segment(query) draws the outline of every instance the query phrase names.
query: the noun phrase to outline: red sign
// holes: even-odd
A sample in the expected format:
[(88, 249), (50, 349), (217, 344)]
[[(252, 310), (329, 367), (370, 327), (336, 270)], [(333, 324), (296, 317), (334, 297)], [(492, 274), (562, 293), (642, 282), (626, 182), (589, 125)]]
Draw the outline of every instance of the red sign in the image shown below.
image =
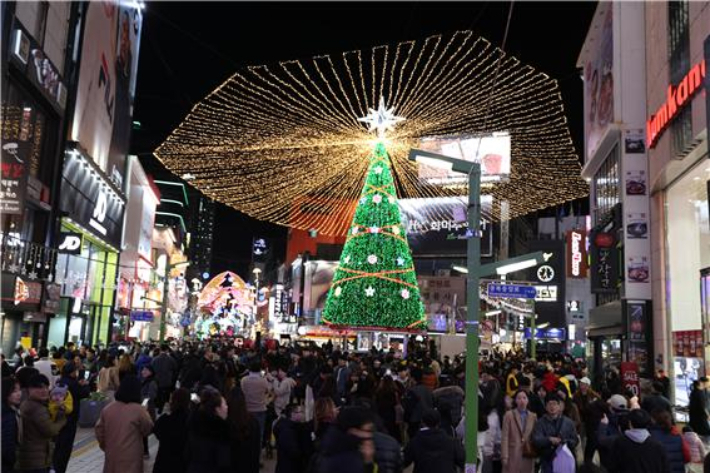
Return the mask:
[(566, 267), (567, 277), (572, 278), (586, 278), (588, 269), (587, 247), (586, 246), (587, 234), (586, 230), (573, 230), (567, 232), (566, 243)]
[(706, 69), (705, 60), (694, 66), (680, 82), (677, 86), (669, 85), (667, 91), (667, 97), (666, 101), (647, 121), (647, 142), (649, 147), (654, 148), (661, 134), (673, 119), (692, 98), (695, 92), (702, 88), (703, 84), (703, 80), (706, 74)]
[(596, 247), (601, 248), (612, 248), (615, 243), (615, 239), (613, 235), (608, 233), (598, 233), (594, 239), (594, 243)]
[(623, 390), (630, 390), (635, 397), (640, 395), (640, 387), (638, 369), (637, 363), (633, 362), (622, 362), (620, 368)]
[(673, 332), (673, 346), (674, 356), (678, 357), (695, 358), (703, 358), (703, 335), (702, 330), (694, 330), (692, 331), (677, 331)]

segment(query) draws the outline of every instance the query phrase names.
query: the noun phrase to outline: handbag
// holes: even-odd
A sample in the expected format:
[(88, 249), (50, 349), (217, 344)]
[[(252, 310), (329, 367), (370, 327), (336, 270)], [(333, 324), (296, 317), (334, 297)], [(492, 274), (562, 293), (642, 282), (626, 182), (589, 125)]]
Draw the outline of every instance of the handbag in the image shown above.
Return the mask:
[(523, 447), (522, 449), (524, 458), (537, 458), (538, 454), (529, 438), (525, 439), (524, 437), (523, 442)]

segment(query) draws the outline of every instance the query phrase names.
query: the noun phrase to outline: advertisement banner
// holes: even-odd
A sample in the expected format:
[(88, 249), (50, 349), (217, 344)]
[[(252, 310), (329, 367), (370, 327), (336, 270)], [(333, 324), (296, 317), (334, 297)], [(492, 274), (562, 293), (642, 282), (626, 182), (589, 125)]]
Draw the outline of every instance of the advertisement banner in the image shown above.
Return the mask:
[(621, 221), (619, 204), (608, 215), (606, 219), (598, 224), (590, 233), (589, 238), (591, 292), (595, 294), (612, 294), (618, 292), (620, 281), (620, 260), (617, 235), (620, 229)]
[(533, 282), (536, 288), (535, 310), (539, 317), (538, 323), (548, 323), (552, 326), (566, 326), (566, 301), (565, 242), (561, 240), (530, 240), (528, 246), (529, 252), (542, 251), (548, 259), (542, 264), (527, 270), (527, 280)]
[(601, 3), (596, 14), (603, 15), (604, 19), (599, 40), (596, 44), (598, 49), (593, 51), (584, 67), (584, 99), (586, 148), (588, 161), (595, 154), (605, 133), (609, 126), (614, 120), (614, 101), (613, 90), (614, 86), (613, 67), (613, 3)]
[(652, 357), (651, 355), (652, 345), (648, 343), (652, 333), (651, 328), (650, 302), (641, 300), (624, 300), (624, 321), (628, 343), (627, 348), (627, 359), (638, 364), (639, 372), (644, 375), (649, 373)]
[(703, 358), (703, 337), (702, 330), (696, 330), (692, 331), (673, 331), (673, 349), (675, 357), (698, 358)]
[(466, 301), (465, 289), (466, 285), (466, 279), (462, 277), (442, 277), (418, 276), (417, 279), (428, 324), (428, 331), (447, 333), (445, 332), (463, 331), (464, 314), (459, 314), (458, 307), (465, 307)]
[[(27, 140), (22, 141), (22, 129), (20, 132), (20, 139), (14, 140), (10, 140), (4, 139), (2, 145), (2, 177), (0, 183), (0, 213), (11, 215), (22, 215), (24, 211), (28, 172), (28, 163), (30, 144)], [(25, 120), (23, 116), (20, 126), (27, 122), (29, 125), (29, 119)], [(32, 113), (26, 111), (25, 114)]]
[(78, 141), (91, 157), (111, 178), (118, 187), (122, 187), (131, 126), (142, 17), (139, 7), (133, 3), (101, 2), (89, 2), (87, 6), (76, 101), (75, 113), (73, 118), (71, 137), (73, 141)]
[[(511, 172), (511, 142), (509, 133), (494, 133), (493, 135), (485, 136), (423, 137), (418, 146), (419, 149), (451, 157), (481, 164), (481, 182), (497, 182), (507, 180)], [(465, 184), (468, 178), (463, 174), (422, 164), (419, 165), (419, 177), (427, 183), (437, 185)]]
[(572, 230), (567, 232), (566, 237), (566, 261), (567, 277), (571, 278), (580, 279), (586, 278), (588, 270), (587, 263), (587, 234), (586, 230)]
[(58, 252), (64, 254), (72, 254), (76, 255), (81, 254), (83, 245), (83, 234), (78, 232), (61, 231), (59, 237)]
[(40, 303), (42, 298), (43, 288), (42, 282), (32, 281), (25, 277), (15, 276), (3, 273), (2, 276), (2, 306), (7, 309), (21, 311), (38, 311), (40, 308)]
[[(467, 197), (448, 197), (433, 199), (402, 199), (398, 201), (402, 217), (402, 221), (406, 228), (408, 242), (414, 256), (465, 256), (467, 247)], [(482, 232), (481, 243), (481, 257), (492, 256), (493, 248), (493, 227), (490, 221), (486, 216), (491, 214), (493, 200), (491, 196), (483, 195), (481, 199), (482, 214), (481, 227)]]
[(622, 383), (624, 391), (631, 391), (634, 396), (640, 396), (640, 391), (639, 372), (638, 365), (634, 362), (621, 362), (620, 371)]
[(60, 307), (61, 291), (61, 284), (49, 283), (45, 283), (44, 299), (43, 303), (42, 312), (47, 313), (55, 314), (59, 312)]
[(322, 310), (325, 306), (325, 302), (332, 283), (335, 272), (340, 262), (335, 261), (308, 261), (306, 264), (306, 276), (304, 292), (304, 310), (307, 312), (315, 310)]

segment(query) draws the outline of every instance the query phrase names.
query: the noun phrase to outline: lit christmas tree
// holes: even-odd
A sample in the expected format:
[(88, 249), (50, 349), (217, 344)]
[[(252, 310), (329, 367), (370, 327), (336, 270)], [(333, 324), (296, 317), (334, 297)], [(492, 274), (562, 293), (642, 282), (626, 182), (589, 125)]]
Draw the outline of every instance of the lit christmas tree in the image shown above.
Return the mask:
[(371, 158), (365, 183), (328, 297), (322, 317), (326, 324), (344, 326), (402, 328), (418, 328), (424, 325), (425, 317), (410, 249), (406, 237), (406, 231), (402, 224), (391, 168), (390, 159), (383, 144), (378, 142)]

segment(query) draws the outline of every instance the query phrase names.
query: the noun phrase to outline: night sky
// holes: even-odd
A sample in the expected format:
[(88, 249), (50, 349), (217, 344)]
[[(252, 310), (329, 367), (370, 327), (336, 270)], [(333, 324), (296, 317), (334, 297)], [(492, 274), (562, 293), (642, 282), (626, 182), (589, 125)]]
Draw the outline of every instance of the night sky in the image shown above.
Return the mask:
[[(284, 60), (309, 58), (317, 54), (334, 53), (423, 38), (430, 35), (470, 29), (501, 47), (510, 4), (499, 2), (347, 2), (273, 3), (215, 2), (147, 3), (143, 26), (134, 120), (141, 122), (141, 128), (133, 133), (132, 152), (140, 155), (149, 170), (163, 167), (150, 154), (184, 118), (192, 107), (240, 67), (272, 63)], [(576, 148), (581, 157), (583, 147), (582, 100), (582, 84), (576, 62), (596, 7), (596, 2), (516, 2), (514, 7), (505, 51), (558, 80)], [(283, 227), (259, 222), (222, 205), (217, 205), (212, 274), (231, 268), (244, 276), (248, 268), (252, 236), (257, 235), (275, 239), (276, 256), (283, 258), (287, 231)]]

